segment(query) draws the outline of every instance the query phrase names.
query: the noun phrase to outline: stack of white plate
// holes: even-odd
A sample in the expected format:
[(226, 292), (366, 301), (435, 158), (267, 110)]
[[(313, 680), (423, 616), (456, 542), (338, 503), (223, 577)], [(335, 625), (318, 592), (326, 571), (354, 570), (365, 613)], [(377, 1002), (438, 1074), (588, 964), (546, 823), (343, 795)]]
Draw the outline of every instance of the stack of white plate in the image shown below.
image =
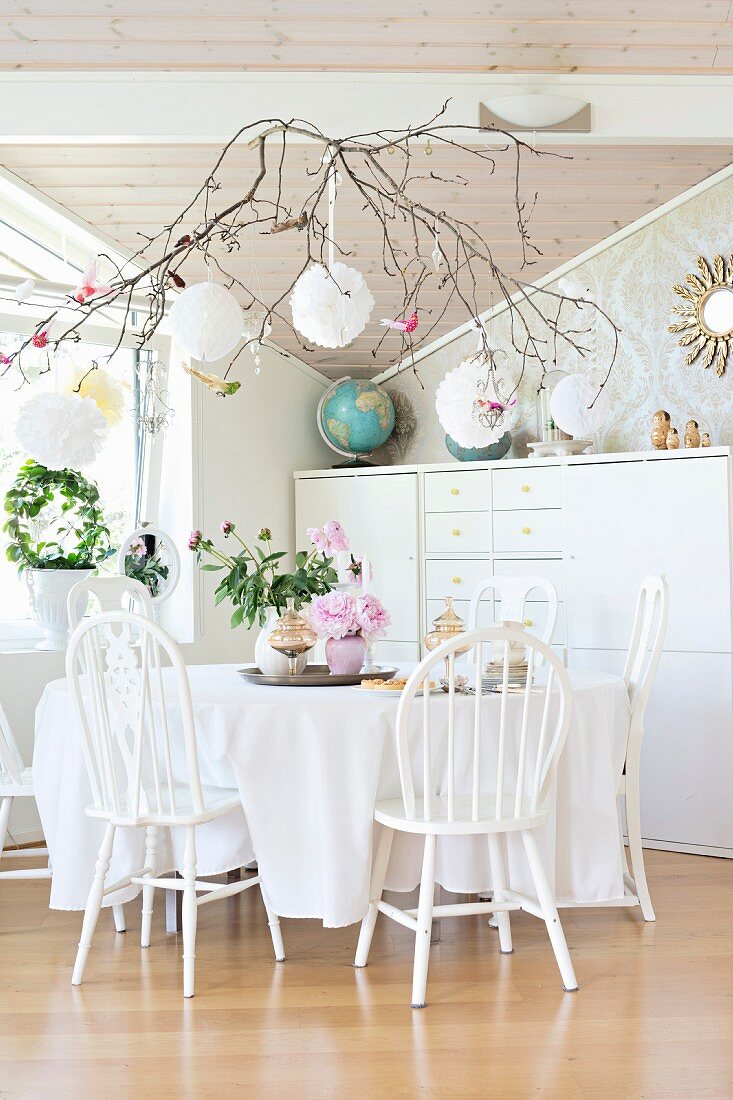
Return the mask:
[[(482, 680), (483, 690), (494, 690), (502, 687), (504, 672), (503, 661), (490, 661), (485, 665)], [(513, 688), (526, 686), (528, 666), (526, 661), (509, 663), (508, 678), (508, 685)]]

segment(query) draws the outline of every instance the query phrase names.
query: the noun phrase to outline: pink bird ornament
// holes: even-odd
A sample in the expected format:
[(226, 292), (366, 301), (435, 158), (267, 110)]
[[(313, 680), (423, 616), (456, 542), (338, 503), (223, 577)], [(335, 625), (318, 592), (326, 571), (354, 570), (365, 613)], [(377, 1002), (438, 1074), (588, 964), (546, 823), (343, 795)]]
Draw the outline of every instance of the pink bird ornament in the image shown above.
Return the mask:
[(413, 312), (409, 318), (405, 320), (403, 319), (399, 320), (381, 319), (380, 324), (391, 329), (403, 332), (403, 333), (410, 334), (415, 331), (419, 324), (417, 313)]
[(101, 282), (97, 274), (98, 257), (91, 256), (85, 269), (81, 285), (74, 290), (73, 297), (79, 304), (84, 304), (93, 298), (111, 293), (112, 289), (109, 284)]

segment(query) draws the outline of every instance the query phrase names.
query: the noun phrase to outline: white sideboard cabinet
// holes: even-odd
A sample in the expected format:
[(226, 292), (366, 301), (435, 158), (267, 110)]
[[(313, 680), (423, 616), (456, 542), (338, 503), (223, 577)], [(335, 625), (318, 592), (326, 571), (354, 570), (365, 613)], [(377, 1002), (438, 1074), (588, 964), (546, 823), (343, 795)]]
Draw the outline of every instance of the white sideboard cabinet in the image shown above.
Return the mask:
[[(498, 463), (440, 464), (296, 473), (296, 528), (299, 545), (304, 544), (306, 528), (336, 517), (343, 523), (356, 550), (367, 554), (375, 565), (375, 587), (393, 614), (390, 636), (378, 649), (382, 659), (418, 659), (421, 639), (449, 595), (464, 619), (475, 584), (492, 573), (540, 573), (554, 582), (561, 602), (553, 643), (570, 667), (620, 672), (623, 666), (639, 584), (645, 573), (664, 573), (670, 589), (670, 617), (665, 649), (650, 705), (642, 762), (642, 829), (646, 845), (733, 857), (733, 727), (732, 540), (733, 461), (729, 448), (606, 455), (544, 460), (504, 460)], [(526, 606), (526, 628), (541, 634), (547, 607), (539, 595)], [(501, 619), (501, 606), (486, 598), (479, 620), (486, 624)]]

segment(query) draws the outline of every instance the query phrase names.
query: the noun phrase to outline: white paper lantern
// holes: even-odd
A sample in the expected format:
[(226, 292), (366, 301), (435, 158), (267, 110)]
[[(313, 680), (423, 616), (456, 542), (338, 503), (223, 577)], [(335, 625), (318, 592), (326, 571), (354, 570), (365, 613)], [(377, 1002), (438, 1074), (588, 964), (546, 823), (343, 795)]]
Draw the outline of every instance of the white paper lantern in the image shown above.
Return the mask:
[(212, 362), (220, 359), (232, 352), (241, 338), (243, 327), (243, 311), (235, 296), (220, 285), (208, 281), (193, 285), (182, 292), (171, 307), (170, 320), (173, 336), (191, 357), (201, 362)]
[(16, 437), (20, 447), (40, 464), (52, 470), (70, 469), (78, 470), (95, 459), (107, 435), (107, 421), (94, 400), (88, 397), (56, 393), (43, 393), (31, 398), (20, 408), (16, 429)]
[(330, 271), (322, 265), (313, 265), (300, 276), (295, 284), (290, 300), (294, 328), (306, 339), (312, 343), (326, 348), (344, 348), (364, 330), (375, 304), (364, 278), (359, 271), (340, 262), (335, 262)]
[(563, 431), (575, 438), (586, 438), (594, 436), (605, 420), (609, 407), (607, 392), (605, 388), (599, 393), (599, 381), (579, 374), (573, 374), (559, 382), (550, 396), (550, 411), (555, 424)]
[(508, 407), (493, 411), (490, 424), (479, 419), (477, 401), (505, 406), (514, 399), (515, 382), (505, 365), (492, 367), (485, 355), (478, 355), (462, 362), (444, 377), (437, 389), (435, 405), (440, 423), (445, 432), (461, 447), (477, 448), (487, 446), (497, 441), (516, 424), (518, 413), (516, 402)]

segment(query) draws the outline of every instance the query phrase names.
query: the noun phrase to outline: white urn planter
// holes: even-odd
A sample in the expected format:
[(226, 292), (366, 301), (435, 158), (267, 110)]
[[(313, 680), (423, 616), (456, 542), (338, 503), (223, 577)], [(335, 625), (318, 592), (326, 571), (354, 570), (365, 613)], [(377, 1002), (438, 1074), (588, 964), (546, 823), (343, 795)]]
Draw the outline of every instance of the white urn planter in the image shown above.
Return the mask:
[[(93, 569), (76, 569), (72, 570), (56, 569), (32, 569), (27, 571), (27, 575), (34, 617), (43, 630), (45, 638), (36, 645), (36, 649), (50, 651), (59, 651), (65, 649), (70, 636), (70, 629), (67, 608), (68, 595), (73, 586), (79, 581), (89, 578), (94, 573)], [(86, 602), (87, 596), (81, 597)]]
[[(287, 676), (289, 672), (289, 665), (288, 658), (275, 650), (269, 645), (268, 638), (280, 616), (275, 607), (268, 607), (266, 611), (266, 620), (256, 639), (254, 657), (257, 666), (263, 674), (273, 676)], [(309, 653), (303, 653), (296, 658), (296, 674), (302, 673), (307, 663)]]

